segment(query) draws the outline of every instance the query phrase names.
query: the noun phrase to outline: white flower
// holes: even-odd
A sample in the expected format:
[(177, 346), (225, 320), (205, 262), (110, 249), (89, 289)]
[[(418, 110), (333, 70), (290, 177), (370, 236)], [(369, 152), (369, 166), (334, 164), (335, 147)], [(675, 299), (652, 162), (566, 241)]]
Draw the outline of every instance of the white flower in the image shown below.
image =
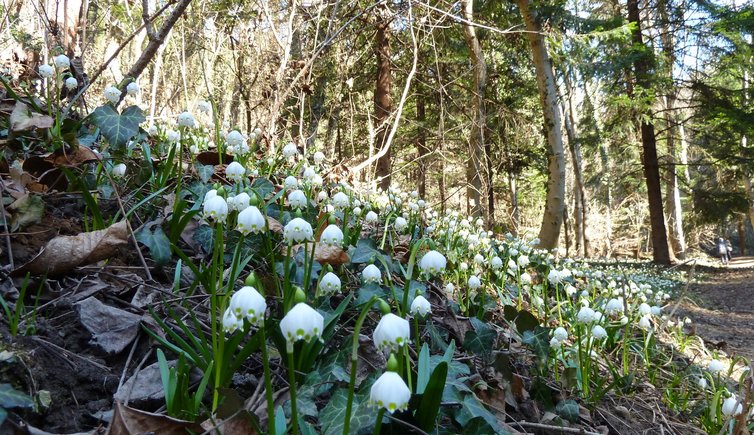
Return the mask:
[(303, 173), (303, 176), (304, 180), (310, 182), (310, 183), (314, 181), (317, 175), (315, 170), (310, 167), (306, 167)]
[(595, 325), (592, 329), (591, 331), (592, 335), (595, 339), (600, 340), (606, 337), (607, 336), (607, 332), (606, 331), (603, 327), (599, 325)]
[(290, 192), (288, 196), (288, 201), (291, 208), (296, 209), (301, 209), (306, 207), (308, 202), (305, 193), (302, 191), (297, 189)]
[(200, 112), (205, 113), (210, 113), (212, 108), (211, 104), (209, 102), (205, 101), (201, 101), (197, 103), (197, 108)]
[(253, 327), (258, 327), (263, 323), (267, 305), (265, 299), (255, 288), (248, 286), (244, 286), (233, 294), (230, 301), (229, 307), (237, 318), (246, 318)]
[(50, 78), (54, 75), (54, 70), (52, 66), (47, 64), (42, 64), (44, 65), (40, 65), (38, 71), (40, 76), (45, 79)]
[(65, 55), (60, 55), (54, 57), (53, 61), (57, 69), (62, 69), (69, 68), (70, 66), (70, 59)]
[(355, 207), (353, 210), (354, 215), (359, 216), (361, 215), (362, 211), (363, 210), (359, 207)]
[(362, 277), (367, 284), (372, 283), (380, 283), (382, 279), (381, 272), (378, 267), (372, 264), (366, 266), (362, 272)]
[(700, 388), (705, 389), (706, 389), (708, 384), (706, 378), (702, 376), (703, 377), (699, 377), (697, 384)]
[(503, 263), (502, 259), (498, 256), (495, 256), (491, 259), (490, 264), (492, 268), (492, 269), (497, 270), (503, 267)]
[(638, 327), (642, 329), (647, 331), (652, 329), (652, 325), (650, 321), (648, 316), (642, 316), (638, 323)]
[(325, 154), (320, 151), (314, 152), (313, 159), (315, 163), (316, 164), (321, 164), (325, 159)]
[(223, 330), (227, 333), (233, 333), (234, 331), (243, 327), (243, 323), (233, 312), (230, 307), (225, 310), (222, 321), (223, 325)]
[(125, 176), (127, 168), (125, 164), (121, 163), (118, 164), (113, 166), (112, 170), (111, 171), (112, 176), (117, 178), (121, 178)]
[(258, 208), (254, 206), (249, 206), (241, 211), (238, 215), (236, 230), (245, 235), (252, 233), (261, 233), (265, 228), (266, 220)]
[(658, 306), (652, 306), (651, 309), (651, 314), (658, 317), (662, 315), (662, 308)]
[(577, 315), (577, 318), (579, 322), (584, 323), (589, 323), (593, 321), (594, 320), (595, 312), (591, 308), (584, 306), (579, 311)]
[(284, 181), (283, 186), (285, 190), (294, 190), (298, 188), (299, 184), (297, 179), (293, 176), (288, 176)]
[(639, 307), (638, 312), (639, 310), (639, 314), (643, 316), (651, 314), (651, 308), (648, 304), (644, 303), (642, 303)]
[(405, 218), (401, 217), (396, 217), (394, 224), (394, 225), (396, 231), (401, 232), (408, 226), (408, 223)]
[(135, 96), (139, 93), (140, 89), (138, 83), (134, 81), (134, 82), (129, 83), (126, 88), (126, 90), (127, 94), (131, 96)]
[(235, 183), (240, 183), (244, 176), (246, 172), (245, 168), (239, 162), (233, 161), (225, 168), (225, 172), (228, 179)]
[(78, 81), (73, 77), (69, 77), (65, 80), (64, 84), (67, 89), (72, 91), (73, 90), (77, 89), (78, 85)]
[(291, 158), (297, 155), (298, 154), (298, 150), (295, 144), (293, 143), (287, 143), (289, 144), (285, 145), (282, 151), (285, 158)]
[(569, 284), (564, 289), (567, 295), (567, 296), (571, 297), (575, 295), (577, 291), (577, 289), (573, 286)]
[(558, 284), (562, 281), (562, 277), (560, 272), (556, 269), (552, 269), (548, 274), (547, 278), (550, 283), (554, 285)]
[(455, 288), (454, 284), (449, 282), (449, 283), (446, 284), (445, 288), (445, 292), (450, 296), (452, 296), (455, 290)]
[(317, 310), (304, 303), (298, 303), (290, 310), (280, 322), (280, 329), (287, 341), (287, 350), (290, 354), (293, 350), (292, 344), (296, 341), (301, 340), (308, 341), (320, 338), (324, 325), (324, 318)]
[(374, 211), (370, 211), (366, 214), (365, 219), (365, 221), (368, 223), (375, 223), (378, 221), (379, 217)]
[(561, 327), (559, 327), (555, 329), (553, 333), (553, 337), (557, 339), (561, 342), (565, 341), (568, 337), (568, 333), (565, 328)]
[(341, 210), (348, 207), (350, 205), (350, 201), (349, 196), (342, 192), (338, 192), (332, 197), (332, 202), (335, 208)]
[(527, 267), (530, 263), (529, 257), (526, 255), (522, 255), (520, 256), (519, 256), (517, 261), (519, 267), (523, 268)]
[(204, 205), (203, 211), (206, 218), (211, 218), (219, 222), (225, 222), (228, 212), (228, 206), (224, 198), (216, 195), (205, 200)]
[(318, 287), (321, 292), (326, 295), (330, 295), (340, 291), (341, 287), (341, 280), (337, 275), (332, 272), (328, 272), (327, 274), (323, 276), (320, 282)]
[(196, 124), (193, 116), (190, 112), (186, 111), (185, 111), (178, 115), (178, 125), (182, 127), (187, 127), (191, 128), (195, 126)]
[(410, 329), (408, 320), (402, 318), (392, 313), (388, 313), (382, 317), (374, 331), (373, 336), (375, 347), (379, 350), (397, 351), (400, 347), (409, 342), (410, 333)]
[(217, 196), (217, 191), (216, 189), (212, 189), (208, 191), (207, 191), (204, 197), (203, 201), (205, 202), (209, 200), (211, 198)]
[(552, 337), (550, 341), (550, 347), (555, 349), (559, 349), (561, 346), (561, 341), (557, 340), (559, 339), (555, 337)]
[(373, 384), (370, 390), (369, 404), (378, 408), (384, 408), (391, 414), (397, 410), (406, 410), (411, 396), (411, 392), (406, 384), (397, 372), (387, 371), (380, 376)]
[(169, 130), (166, 134), (166, 138), (168, 142), (173, 143), (178, 142), (180, 139), (180, 132), (173, 130)]
[(321, 202), (320, 203), (328, 199), (328, 195), (326, 191), (320, 191), (317, 196), (317, 202)]
[(481, 287), (481, 280), (475, 275), (473, 275), (469, 277), (468, 281), (468, 285), (471, 290), (475, 290)]
[(231, 130), (233, 131), (229, 132), (225, 138), (226, 142), (229, 146), (238, 147), (243, 145), (247, 141), (244, 137), (240, 132), (236, 130)]
[(415, 316), (417, 313), (423, 317), (432, 312), (431, 311), (431, 306), (428, 300), (422, 295), (418, 295), (413, 301), (410, 307), (410, 313)]
[(514, 257), (518, 255), (519, 253), (518, 249), (512, 248), (509, 250), (509, 255), (512, 257)]
[(718, 360), (714, 359), (708, 363), (708, 369), (712, 374), (716, 374), (726, 369), (726, 367), (724, 363)]
[(111, 103), (113, 104), (117, 104), (118, 103), (120, 99), (121, 93), (120, 89), (114, 86), (109, 86), (105, 88), (104, 93), (105, 98)]
[(739, 415), (743, 410), (742, 405), (737, 399), (736, 395), (732, 395), (732, 396), (724, 400), (722, 407), (722, 412), (724, 416), (730, 417), (734, 417)]
[(320, 237), (320, 242), (324, 243), (331, 246), (342, 246), (343, 240), (344, 235), (342, 231), (338, 226), (334, 224), (329, 224), (323, 231)]
[(294, 242), (300, 243), (307, 240), (311, 240), (313, 236), (313, 230), (311, 225), (305, 220), (301, 218), (293, 218), (284, 228), (284, 237), (289, 244)]
[(618, 299), (612, 299), (606, 304), (605, 312), (609, 315), (613, 315), (622, 314), (624, 311), (624, 305), (622, 301)]
[(250, 196), (246, 192), (242, 192), (234, 197), (229, 197), (227, 201), (230, 210), (236, 210), (240, 212), (246, 209), (250, 204)]
[(467, 263), (464, 261), (459, 264), (459, 269), (464, 272), (468, 270), (468, 263)]
[(429, 275), (435, 275), (442, 272), (447, 266), (447, 261), (444, 255), (437, 251), (431, 250), (424, 255), (420, 261), (419, 266), (421, 270)]

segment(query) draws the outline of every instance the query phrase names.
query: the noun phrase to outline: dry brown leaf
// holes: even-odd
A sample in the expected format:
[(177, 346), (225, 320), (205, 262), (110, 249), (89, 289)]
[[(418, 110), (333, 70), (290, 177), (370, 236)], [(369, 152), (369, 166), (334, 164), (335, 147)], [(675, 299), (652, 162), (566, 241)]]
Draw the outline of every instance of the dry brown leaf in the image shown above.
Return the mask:
[(64, 150), (61, 148), (45, 157), (45, 160), (56, 166), (76, 167), (82, 164), (87, 163), (94, 162), (99, 160), (98, 156), (90, 149), (84, 146), (79, 146), (74, 149)]
[(116, 401), (114, 408), (112, 422), (108, 431), (109, 435), (130, 435), (150, 433), (165, 435), (184, 435), (188, 433), (202, 433), (204, 431), (200, 425), (195, 423), (176, 419), (163, 415), (155, 414), (131, 408)]
[(271, 217), (267, 216), (267, 223), (270, 231), (277, 232), (275, 233), (283, 234), (284, 227), (283, 226), (280, 222), (275, 219)]
[[(350, 262), (350, 257), (342, 248), (322, 243), (317, 243), (315, 249), (314, 254), (315, 260), (321, 264), (328, 264), (334, 267)], [(291, 251), (294, 256), (298, 251), (304, 247), (303, 243), (293, 246)], [(311, 254), (311, 244), (306, 244), (307, 256)]]
[(113, 255), (120, 246), (128, 243), (128, 233), (126, 221), (122, 221), (102, 230), (82, 233), (75, 236), (59, 236), (49, 241), (39, 254), (29, 262), (13, 271), (12, 276), (20, 276), (26, 273), (55, 275), (66, 272), (78, 266), (92, 263), (108, 258)]
[(257, 432), (251, 422), (252, 416), (246, 411), (244, 411), (228, 419), (217, 419), (207, 420), (201, 424), (207, 433), (218, 433), (216, 428), (224, 435), (256, 435)]
[(52, 127), (54, 122), (50, 116), (44, 115), (37, 113), (31, 112), (26, 104), (18, 100), (10, 116), (10, 121), (11, 131), (22, 131), (34, 128), (44, 129)]

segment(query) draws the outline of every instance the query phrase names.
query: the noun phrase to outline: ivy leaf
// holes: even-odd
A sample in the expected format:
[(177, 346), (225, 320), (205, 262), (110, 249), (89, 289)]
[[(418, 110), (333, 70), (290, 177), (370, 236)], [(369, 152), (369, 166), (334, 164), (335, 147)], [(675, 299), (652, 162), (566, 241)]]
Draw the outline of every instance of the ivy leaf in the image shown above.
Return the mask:
[(92, 113), (91, 117), (93, 124), (97, 126), (111, 145), (116, 146), (125, 146), (131, 138), (139, 133), (139, 125), (146, 120), (142, 110), (137, 106), (131, 106), (125, 109), (119, 114), (112, 105), (107, 104), (96, 108)]
[(479, 356), (485, 357), (491, 355), (493, 345), (497, 334), (495, 330), (483, 322), (473, 317), (471, 321), (474, 327), (475, 331), (467, 331), (464, 338), (463, 348), (470, 351)]
[(496, 416), (489, 411), (478, 401), (474, 395), (468, 394), (464, 399), (462, 408), (456, 413), (455, 418), (458, 423), (463, 427), (470, 423), (475, 418), (480, 417), (491, 427), (495, 434), (509, 434), (499, 424)]
[[(344, 389), (338, 389), (327, 404), (320, 412), (319, 420), (321, 424), (322, 433), (326, 435), (342, 435), (347, 401), (347, 391)], [(352, 407), (352, 412), (350, 426), (350, 433), (357, 433), (359, 430), (369, 426), (374, 422), (375, 415), (373, 410), (366, 402), (365, 398), (358, 396), (354, 396)]]
[(256, 178), (253, 182), (251, 188), (254, 191), (258, 194), (260, 198), (264, 199), (274, 191), (274, 186), (268, 179), (264, 178)]
[(360, 239), (357, 243), (356, 249), (355, 249), (351, 258), (351, 262), (354, 264), (359, 264), (373, 262), (379, 253), (379, 252), (375, 243), (372, 239)]
[(538, 326), (532, 331), (525, 331), (523, 334), (523, 343), (529, 346), (534, 352), (538, 359), (538, 364), (545, 364), (550, 353), (549, 334), (550, 329)]
[(0, 384), (0, 407), (5, 409), (14, 408), (31, 408), (34, 406), (34, 402), (31, 397), (24, 393), (15, 389), (9, 384)]
[(196, 162), (195, 167), (200, 178), (202, 182), (207, 183), (214, 174), (214, 165), (204, 165)]
[(555, 411), (557, 415), (566, 420), (573, 423), (577, 422), (580, 416), (580, 409), (578, 404), (573, 400), (564, 400), (558, 403), (555, 408)]
[(159, 265), (167, 264), (171, 257), (170, 241), (165, 233), (159, 225), (155, 222), (150, 224), (145, 225), (139, 232), (135, 234), (137, 240), (149, 248), (152, 259)]

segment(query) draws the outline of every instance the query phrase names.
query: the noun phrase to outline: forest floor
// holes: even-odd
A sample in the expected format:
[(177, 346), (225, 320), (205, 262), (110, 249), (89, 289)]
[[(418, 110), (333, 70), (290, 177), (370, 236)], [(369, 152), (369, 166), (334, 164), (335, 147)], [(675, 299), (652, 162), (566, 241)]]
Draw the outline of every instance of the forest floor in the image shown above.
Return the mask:
[(741, 356), (754, 360), (754, 257), (738, 257), (733, 259), (727, 267), (709, 268), (698, 282), (690, 285), (686, 296), (679, 305), (677, 313), (680, 317), (687, 316), (693, 321), (692, 331), (703, 339), (709, 348), (722, 350), (733, 356)]

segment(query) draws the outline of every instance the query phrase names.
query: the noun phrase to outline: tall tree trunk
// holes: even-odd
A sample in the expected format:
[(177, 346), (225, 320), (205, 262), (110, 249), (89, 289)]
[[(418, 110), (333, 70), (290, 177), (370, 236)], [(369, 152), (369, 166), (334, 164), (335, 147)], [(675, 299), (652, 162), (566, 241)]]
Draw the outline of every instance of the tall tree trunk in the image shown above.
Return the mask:
[[(640, 124), (643, 166), (646, 183), (650, 216), (651, 236), (654, 263), (669, 265), (671, 261), (668, 247), (663, 208), (663, 204), (655, 135), (654, 125), (646, 119), (647, 110), (643, 110), (639, 115), (641, 119)], [(644, 44), (641, 29), (641, 21), (639, 7), (639, 0), (628, 0), (627, 4), (628, 14), (628, 21), (633, 24), (632, 39), (635, 47), (640, 47), (640, 52), (635, 54), (634, 65), (636, 83), (641, 89), (651, 90), (651, 82), (650, 77), (652, 66), (652, 58), (648, 48)], [(634, 97), (633, 89), (629, 89), (630, 97)]]
[(518, 201), (518, 192), (516, 180), (515, 175), (509, 172), (508, 175), (508, 180), (510, 196), (510, 204), (511, 232), (514, 236), (518, 236), (519, 232), (520, 216), (520, 211)]
[(427, 157), (429, 153), (426, 142), (427, 138), (426, 129), (426, 105), (424, 93), (420, 91), (417, 95), (416, 110), (417, 130), (418, 171), (417, 182), (419, 196), (426, 199), (426, 177), (429, 164)]
[[(386, 142), (390, 129), (388, 123), (392, 107), (391, 89), (392, 81), (390, 55), (390, 46), (389, 21), (378, 12), (377, 30), (375, 38), (375, 47), (377, 66), (376, 84), (374, 95), (374, 106), (376, 130), (375, 150), (379, 150), (383, 148)], [(376, 161), (376, 174), (379, 188), (386, 190), (390, 187), (391, 180), (391, 151), (389, 147), (386, 153)]]
[(467, 211), (470, 216), (479, 217), (484, 215), (483, 209), (482, 198), (485, 197), (483, 183), (485, 179), (485, 140), (484, 135), (486, 128), (486, 111), (484, 102), (487, 77), (487, 69), (480, 43), (476, 34), (475, 28), (468, 22), (473, 22), (473, 0), (461, 0), (463, 17), (467, 22), (463, 26), (465, 40), (470, 52), (473, 69), (474, 84), (472, 105), (473, 115), (472, 126), (469, 141), (469, 158), (466, 165), (467, 189)]
[(741, 256), (746, 256), (746, 233), (745, 220), (743, 215), (739, 215), (738, 221), (738, 225), (739, 251)]
[(536, 12), (530, 9), (530, 0), (517, 0), (521, 13), (526, 24), (527, 33), (535, 66), (537, 82), (542, 107), (547, 140), (550, 147), (547, 196), (543, 218), (539, 234), (540, 248), (551, 249), (557, 246), (563, 219), (565, 204), (565, 160), (561, 129), (561, 123), (557, 101), (557, 90), (551, 62), (549, 57), (540, 25), (537, 19)]

